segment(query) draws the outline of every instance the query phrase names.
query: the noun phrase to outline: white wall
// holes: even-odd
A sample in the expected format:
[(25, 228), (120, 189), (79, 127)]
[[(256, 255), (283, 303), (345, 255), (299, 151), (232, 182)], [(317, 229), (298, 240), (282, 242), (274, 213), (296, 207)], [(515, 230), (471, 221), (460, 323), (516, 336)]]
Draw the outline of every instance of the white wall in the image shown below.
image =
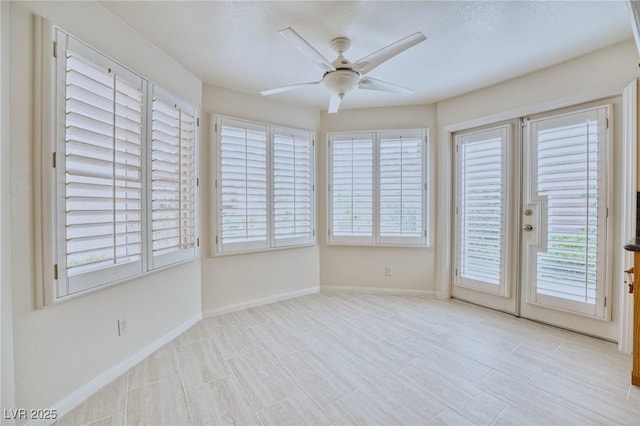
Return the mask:
[(320, 113), (315, 109), (298, 107), (277, 103), (270, 99), (206, 85), (203, 90), (203, 108), (201, 116), (201, 212), (202, 278), (202, 305), (203, 313), (256, 299), (272, 297), (285, 293), (289, 293), (319, 287), (319, 252), (318, 247), (297, 248), (249, 254), (240, 254), (211, 257), (212, 245), (214, 211), (212, 207), (211, 186), (214, 167), (210, 162), (211, 146), (210, 115), (215, 114), (272, 124), (317, 131), (319, 127)]
[[(86, 383), (184, 323), (200, 315), (200, 262), (196, 261), (102, 290), (42, 309), (35, 309), (34, 254), (34, 236), (33, 150), (38, 141), (33, 138), (34, 23), (36, 14), (42, 15), (72, 34), (118, 61), (196, 105), (201, 103), (201, 82), (96, 2), (42, 3), (13, 2), (11, 6), (11, 125), (11, 181), (12, 201), (13, 307), (16, 386), (16, 408), (46, 408), (52, 406)], [(130, 331), (122, 337), (117, 337), (117, 318), (128, 317)]]
[[(433, 161), (433, 156), (437, 126), (435, 105), (422, 105), (388, 108), (377, 108), (353, 110), (343, 110), (336, 114), (321, 113), (322, 129), (320, 143), (316, 144), (318, 179), (318, 238), (320, 245), (320, 281), (322, 286), (339, 286), (366, 287), (378, 289), (414, 290), (431, 291), (435, 290), (435, 246), (424, 248), (354, 247), (327, 245), (327, 208), (326, 204), (327, 182), (327, 132), (390, 129), (426, 128), (430, 129), (430, 156)], [(385, 276), (385, 265), (393, 266), (393, 276)], [(434, 223), (432, 215), (429, 227), (433, 239), (435, 232)], [(435, 188), (434, 173), (430, 175), (430, 187)], [(431, 201), (427, 209), (434, 210)]]
[(14, 397), (15, 391), (13, 352), (13, 329), (12, 306), (11, 270), (11, 225), (10, 221), (11, 205), (10, 170), (10, 162), (9, 103), (10, 98), (9, 94), (10, 82), (9, 78), (10, 20), (10, 10), (8, 2), (1, 2), (0, 7), (0, 150), (3, 154), (0, 158), (0, 296), (0, 377), (2, 377), (0, 388), (0, 411), (15, 407)]
[[(438, 122), (441, 130), (446, 126), (461, 128), (458, 124), (465, 123), (469, 127), (481, 124), (487, 116), (493, 121), (525, 116), (558, 108), (619, 95), (628, 84), (640, 75), (635, 43), (631, 40), (554, 66), (483, 89), (440, 102), (437, 106)], [(439, 227), (437, 236), (438, 252), (438, 278), (441, 290), (450, 284), (451, 271), (448, 256), (450, 252), (451, 232), (451, 140), (446, 140), (441, 132), (438, 147), (438, 176), (439, 184), (437, 198)], [(621, 142), (622, 127), (621, 120), (622, 115), (619, 97), (614, 103), (613, 176), (613, 208), (611, 212), (614, 230), (619, 230), (621, 197), (619, 182), (626, 177), (621, 176), (622, 153)], [(621, 274), (619, 261), (623, 244), (618, 233), (614, 233), (612, 242), (613, 268), (610, 282), (614, 289), (613, 304), (614, 327), (617, 320), (619, 293), (621, 282), (618, 278)]]

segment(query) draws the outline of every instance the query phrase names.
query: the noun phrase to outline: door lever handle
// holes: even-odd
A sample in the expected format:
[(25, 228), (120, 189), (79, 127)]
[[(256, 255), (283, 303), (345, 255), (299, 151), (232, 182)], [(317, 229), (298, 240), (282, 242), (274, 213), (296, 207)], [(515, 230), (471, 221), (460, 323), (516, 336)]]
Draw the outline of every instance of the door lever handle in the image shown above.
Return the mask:
[(523, 226), (523, 230), (529, 232), (533, 230), (533, 226), (529, 224), (527, 224)]

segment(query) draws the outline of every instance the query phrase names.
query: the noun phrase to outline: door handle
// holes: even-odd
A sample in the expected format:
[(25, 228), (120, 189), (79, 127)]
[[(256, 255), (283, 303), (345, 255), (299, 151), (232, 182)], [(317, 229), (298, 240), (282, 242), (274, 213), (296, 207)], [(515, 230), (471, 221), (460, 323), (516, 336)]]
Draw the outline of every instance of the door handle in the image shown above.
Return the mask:
[(523, 226), (523, 230), (529, 232), (533, 230), (533, 226), (529, 224), (527, 224)]

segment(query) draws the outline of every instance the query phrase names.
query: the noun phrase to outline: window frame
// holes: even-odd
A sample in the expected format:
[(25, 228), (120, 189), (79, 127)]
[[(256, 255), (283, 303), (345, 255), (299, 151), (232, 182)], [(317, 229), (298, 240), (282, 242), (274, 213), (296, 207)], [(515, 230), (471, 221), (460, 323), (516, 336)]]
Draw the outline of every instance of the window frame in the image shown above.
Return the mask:
[[(430, 179), (431, 144), (428, 128), (408, 128), (406, 129), (386, 129), (361, 131), (327, 132), (327, 147), (326, 156), (327, 160), (326, 191), (327, 196), (326, 211), (326, 245), (331, 246), (391, 247), (420, 248), (431, 248), (430, 214), (429, 210), (431, 193)], [(380, 139), (394, 137), (416, 137), (417, 134), (422, 140), (422, 179), (423, 187), (421, 209), (422, 207), (422, 234), (420, 238), (412, 237), (380, 236), (380, 200), (381, 196), (380, 185)], [(371, 135), (372, 141), (372, 184), (372, 236), (355, 236), (333, 235), (332, 229), (333, 219), (333, 168), (333, 151), (332, 144), (336, 137), (360, 137), (365, 135)]]
[[(226, 256), (310, 247), (316, 246), (316, 194), (315, 131), (268, 123), (212, 113), (211, 118), (211, 143), (210, 162), (212, 170), (211, 178), (212, 208), (211, 257)], [(221, 129), (224, 121), (255, 128), (264, 127), (266, 136), (266, 156), (267, 166), (266, 170), (267, 226), (266, 240), (264, 244), (244, 243), (245, 242), (233, 243), (232, 249), (224, 249), (222, 234), (222, 199), (221, 195), (222, 183), (221, 168), (222, 133)], [(285, 130), (297, 135), (304, 134), (309, 135), (311, 141), (310, 160), (312, 189), (311, 194), (311, 236), (306, 240), (302, 238), (291, 239), (288, 244), (277, 244), (275, 239), (274, 190), (274, 139), (276, 130)]]
[[(150, 257), (151, 237), (150, 229), (151, 213), (148, 205), (151, 192), (151, 166), (150, 160), (151, 138), (152, 92), (159, 89), (194, 110), (196, 122), (195, 149), (195, 171), (197, 184), (194, 188), (196, 220), (199, 212), (199, 108), (181, 99), (58, 26), (43, 18), (36, 22), (37, 56), (36, 73), (39, 77), (35, 96), (39, 101), (35, 116), (38, 142), (35, 149), (37, 161), (34, 190), (36, 194), (36, 235), (42, 235), (41, 241), (36, 241), (36, 307), (40, 308), (62, 302), (152, 274), (159, 271), (199, 259), (199, 227), (196, 223), (196, 247), (191, 256), (172, 260), (154, 268)], [(76, 276), (76, 283), (69, 286), (69, 277), (66, 272), (66, 212), (65, 204), (66, 164), (65, 158), (66, 72), (66, 49), (71, 44), (81, 60), (130, 76), (141, 82), (141, 163), (140, 167), (141, 201), (141, 253), (138, 261), (91, 270)]]

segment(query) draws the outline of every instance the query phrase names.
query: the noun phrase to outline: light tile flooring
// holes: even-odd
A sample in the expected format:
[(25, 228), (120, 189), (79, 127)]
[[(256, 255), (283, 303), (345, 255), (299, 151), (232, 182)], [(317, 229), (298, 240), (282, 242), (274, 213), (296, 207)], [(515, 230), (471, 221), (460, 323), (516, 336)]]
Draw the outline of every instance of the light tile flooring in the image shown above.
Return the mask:
[(60, 420), (57, 425), (273, 425), (333, 424), (388, 425), (490, 425), (572, 425), (611, 424), (640, 425), (640, 388), (630, 387), (631, 357), (618, 352), (612, 344), (455, 301), (448, 302), (412, 297), (328, 293), (307, 296), (205, 319), (110, 384)]

